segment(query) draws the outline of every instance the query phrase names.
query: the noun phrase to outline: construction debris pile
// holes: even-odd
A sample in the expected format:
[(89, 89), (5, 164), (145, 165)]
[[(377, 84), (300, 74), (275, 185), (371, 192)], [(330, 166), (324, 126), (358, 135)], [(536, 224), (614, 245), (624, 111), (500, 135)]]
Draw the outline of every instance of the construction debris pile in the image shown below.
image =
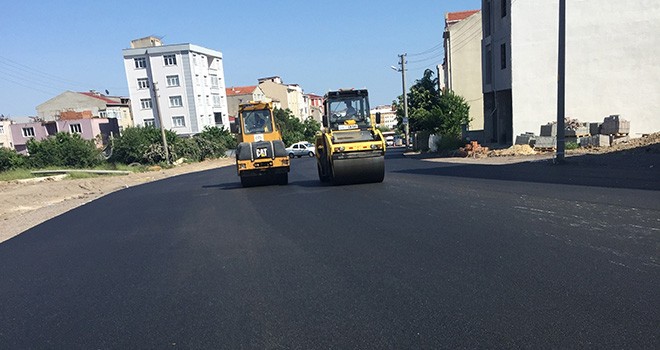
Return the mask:
[[(602, 123), (594, 122), (596, 123), (581, 122), (576, 119), (566, 118), (564, 131), (566, 144), (573, 143), (581, 147), (608, 147), (629, 141), (630, 122), (619, 117), (619, 115), (612, 115), (605, 117)], [(528, 145), (537, 151), (555, 151), (557, 143), (557, 122), (552, 122), (541, 126), (540, 136), (528, 132), (516, 137), (515, 145)]]
[(527, 144), (518, 144), (505, 149), (493, 150), (488, 153), (488, 156), (493, 157), (521, 156), (533, 155), (537, 153), (532, 147)]
[(488, 147), (481, 146), (477, 141), (472, 141), (464, 146), (466, 147), (460, 147), (457, 152), (456, 156), (463, 157), (469, 157), (476, 158), (487, 157), (489, 153)]

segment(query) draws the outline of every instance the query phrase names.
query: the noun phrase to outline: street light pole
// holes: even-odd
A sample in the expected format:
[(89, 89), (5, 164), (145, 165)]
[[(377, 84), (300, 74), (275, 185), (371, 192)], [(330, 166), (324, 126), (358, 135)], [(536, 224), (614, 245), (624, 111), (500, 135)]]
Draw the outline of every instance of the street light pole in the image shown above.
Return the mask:
[(162, 117), (160, 111), (158, 91), (157, 84), (156, 82), (152, 82), (152, 87), (155, 101), (156, 113), (158, 119), (158, 123), (161, 131), (162, 140), (164, 149), (165, 160), (167, 164), (170, 164), (169, 153), (165, 129), (163, 123)]
[(557, 142), (556, 161), (559, 163), (564, 163), (565, 159), (565, 25), (566, 27), (565, 20), (566, 0), (559, 0), (559, 22), (558, 45), (558, 84), (557, 107)]

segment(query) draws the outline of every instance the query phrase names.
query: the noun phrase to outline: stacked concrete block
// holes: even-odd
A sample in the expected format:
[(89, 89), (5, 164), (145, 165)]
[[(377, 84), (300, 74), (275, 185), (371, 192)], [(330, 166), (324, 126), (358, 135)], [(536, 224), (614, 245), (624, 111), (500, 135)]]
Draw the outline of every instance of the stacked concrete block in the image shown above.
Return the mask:
[(600, 133), (606, 135), (625, 134), (625, 135), (629, 134), (630, 130), (630, 122), (619, 117), (619, 115), (611, 115), (608, 117), (604, 118), (604, 121), (601, 126)]
[(602, 123), (596, 122), (591, 122), (593, 123), (589, 123), (589, 131), (590, 135), (596, 135), (600, 134), (600, 130)]
[(536, 149), (545, 149), (556, 148), (557, 143), (556, 138), (555, 136), (540, 136), (535, 138), (535, 142), (534, 147)]
[(532, 146), (533, 146), (534, 142), (536, 136), (532, 133), (531, 132), (527, 132), (516, 137), (515, 145), (521, 145), (526, 144)]
[(589, 131), (589, 127), (586, 123), (582, 123), (578, 126), (576, 126), (572, 128), (566, 128), (565, 131), (565, 136), (569, 137), (573, 137), (586, 136), (590, 134)]
[(557, 135), (557, 124), (551, 123), (545, 125), (541, 125), (540, 136), (548, 137), (555, 136)]
[(598, 134), (596, 135), (588, 136), (579, 138), (579, 143), (581, 147), (610, 147), (610, 137), (607, 135), (602, 135)]
[(611, 145), (615, 145), (628, 142), (630, 138), (629, 135), (622, 136), (614, 135), (602, 135), (610, 138), (609, 139)]

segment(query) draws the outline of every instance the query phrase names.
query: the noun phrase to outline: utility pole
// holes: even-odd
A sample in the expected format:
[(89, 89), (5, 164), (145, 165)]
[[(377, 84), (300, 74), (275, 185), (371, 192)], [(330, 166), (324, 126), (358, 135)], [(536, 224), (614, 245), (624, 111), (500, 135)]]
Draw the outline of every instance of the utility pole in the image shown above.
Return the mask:
[(558, 53), (558, 84), (557, 107), (557, 142), (556, 161), (561, 164), (565, 162), (565, 27), (566, 25), (565, 20), (566, 0), (559, 0), (559, 18)]
[(162, 140), (164, 149), (165, 157), (166, 164), (170, 164), (170, 160), (166, 135), (161, 116), (159, 104), (159, 98), (158, 94), (157, 83), (152, 80), (152, 85), (153, 93), (155, 101), (155, 108), (159, 126), (161, 131)]
[(406, 77), (406, 70), (405, 66), (406, 60), (406, 53), (402, 53), (404, 54), (399, 55), (401, 61), (400, 61), (402, 76), (403, 101), (404, 107), (403, 105), (404, 111), (404, 119), (403, 119), (405, 130), (405, 135), (406, 149), (410, 149), (409, 138), (409, 130), (408, 107), (407, 100)]

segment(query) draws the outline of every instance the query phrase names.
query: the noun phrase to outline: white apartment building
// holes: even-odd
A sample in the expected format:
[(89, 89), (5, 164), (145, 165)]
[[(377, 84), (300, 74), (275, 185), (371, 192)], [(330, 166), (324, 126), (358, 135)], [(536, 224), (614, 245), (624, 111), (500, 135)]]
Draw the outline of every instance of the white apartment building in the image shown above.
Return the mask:
[[(660, 54), (658, 38), (660, 34), (660, 8), (655, 0), (621, 1), (588, 1), (566, 0), (566, 116), (585, 122), (596, 122), (611, 114), (617, 114), (630, 122), (631, 136), (660, 131), (660, 66), (656, 63)], [(531, 0), (527, 1), (495, 0), (482, 0), (482, 14), (483, 36), (482, 45), (485, 142), (511, 143), (516, 135), (526, 132), (539, 132), (541, 125), (556, 119), (558, 30), (558, 1)]]
[(370, 114), (372, 118), (376, 118), (376, 113), (381, 113), (381, 121), (380, 126), (385, 127), (391, 130), (397, 127), (397, 122), (396, 109), (391, 105), (380, 105), (370, 110)]
[(0, 147), (12, 149), (14, 148), (11, 129), (12, 121), (3, 117), (0, 117)]
[(134, 40), (131, 44), (131, 48), (123, 50), (125, 69), (135, 124), (143, 126), (151, 125), (159, 126), (158, 110), (164, 127), (182, 135), (191, 135), (201, 132), (207, 126), (229, 127), (229, 123), (222, 56), (221, 52), (190, 44), (161, 45), (160, 40), (152, 37)]

